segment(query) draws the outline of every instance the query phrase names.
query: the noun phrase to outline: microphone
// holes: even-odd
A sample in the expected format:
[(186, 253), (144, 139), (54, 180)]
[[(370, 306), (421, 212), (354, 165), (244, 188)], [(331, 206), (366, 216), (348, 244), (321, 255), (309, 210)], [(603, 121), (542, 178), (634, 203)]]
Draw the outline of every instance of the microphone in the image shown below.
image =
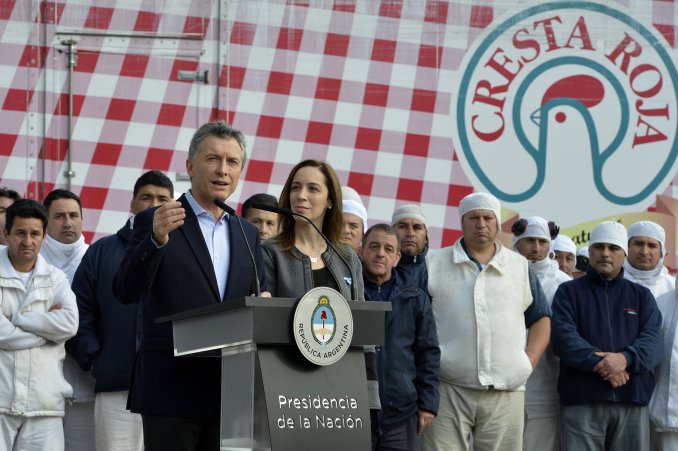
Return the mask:
[(255, 258), (244, 230), (240, 217), (236, 214), (235, 210), (219, 199), (216, 198), (212, 201), (215, 205), (236, 218), (240, 228), (242, 236), (245, 242), (254, 270), (256, 282), (255, 289), (255, 293), (257, 297), (261, 297), (261, 292), (259, 276)]
[(327, 244), (341, 260), (348, 270), (349, 274), (351, 277), (351, 292), (352, 300), (357, 300), (355, 289), (355, 276), (350, 265), (343, 256), (335, 247), (323, 232), (307, 217), (301, 214), (295, 212), (289, 209), (283, 208), (262, 203), (252, 203), (252, 208), (253, 208), (276, 213), (287, 216), (296, 216), (304, 219), (317, 231)]

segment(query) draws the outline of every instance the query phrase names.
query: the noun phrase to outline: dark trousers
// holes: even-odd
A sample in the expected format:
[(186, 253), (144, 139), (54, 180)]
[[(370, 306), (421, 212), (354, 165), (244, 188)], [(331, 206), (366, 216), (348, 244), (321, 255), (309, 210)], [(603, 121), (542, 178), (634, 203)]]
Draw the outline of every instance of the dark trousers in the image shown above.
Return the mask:
[(220, 416), (218, 410), (206, 418), (194, 418), (142, 415), (144, 439), (144, 447), (146, 451), (218, 451), (220, 447)]
[(376, 451), (420, 451), (422, 446), (421, 438), (417, 433), (419, 418), (417, 412), (405, 422), (397, 426), (390, 428), (381, 430), (377, 439), (376, 447)]
[(626, 403), (611, 403), (597, 402), (583, 405), (562, 406), (560, 420), (560, 443), (562, 451), (650, 451), (649, 417), (648, 407)]

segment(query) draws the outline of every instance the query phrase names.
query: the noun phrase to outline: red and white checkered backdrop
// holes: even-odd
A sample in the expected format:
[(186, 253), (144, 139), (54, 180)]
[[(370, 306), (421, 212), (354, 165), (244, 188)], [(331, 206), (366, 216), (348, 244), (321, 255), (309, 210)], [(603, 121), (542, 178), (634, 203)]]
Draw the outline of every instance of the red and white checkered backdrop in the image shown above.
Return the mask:
[[(367, 208), (370, 224), (389, 220), (395, 207), (403, 203), (420, 203), (429, 216), (431, 247), (450, 245), (459, 235), (458, 201), (473, 190), (455, 155), (452, 137), (452, 93), (458, 67), (469, 46), (495, 17), (525, 6), (525, 2), (501, 0), (465, 1), (417, 0), (237, 0), (0, 0), (0, 183), (39, 201), (54, 187), (65, 187), (69, 80), (66, 40), (77, 40), (77, 65), (73, 73), (72, 190), (82, 196), (86, 238), (90, 241), (118, 230), (127, 217), (134, 179), (150, 168), (165, 171), (174, 179), (184, 173), (189, 139), (197, 126), (213, 118), (224, 118), (246, 134), (249, 159), (236, 194), (228, 201), (234, 206), (258, 191), (278, 195), (292, 165), (307, 157), (327, 160), (337, 171), (343, 184), (356, 188)], [(620, 4), (645, 18), (675, 47), (676, 1), (624, 0)], [(207, 72), (208, 83), (178, 80), (178, 71)], [(177, 191), (187, 190), (187, 181), (177, 181)], [(665, 194), (674, 197), (673, 183)]]

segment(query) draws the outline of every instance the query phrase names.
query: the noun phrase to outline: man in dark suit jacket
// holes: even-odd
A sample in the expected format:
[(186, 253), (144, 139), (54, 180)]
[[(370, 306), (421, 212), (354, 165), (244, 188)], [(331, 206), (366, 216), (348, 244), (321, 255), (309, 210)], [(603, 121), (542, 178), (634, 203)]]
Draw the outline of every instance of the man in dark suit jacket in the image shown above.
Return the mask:
[[(145, 450), (219, 450), (220, 406), (220, 360), (202, 357), (174, 357), (171, 324), (155, 324), (156, 318), (253, 294), (256, 290), (255, 272), (237, 220), (213, 204), (215, 198), (225, 201), (236, 189), (246, 157), (244, 135), (222, 122), (211, 122), (200, 127), (192, 138), (186, 167), (191, 180), (191, 189), (177, 201), (139, 213), (135, 218), (132, 237), (127, 252), (114, 281), (115, 294), (124, 303), (143, 301), (141, 307), (141, 341), (135, 365), (129, 400), (131, 411), (142, 414)], [(242, 225), (255, 258), (259, 275), (263, 280), (264, 275), (258, 230), (244, 220)]]

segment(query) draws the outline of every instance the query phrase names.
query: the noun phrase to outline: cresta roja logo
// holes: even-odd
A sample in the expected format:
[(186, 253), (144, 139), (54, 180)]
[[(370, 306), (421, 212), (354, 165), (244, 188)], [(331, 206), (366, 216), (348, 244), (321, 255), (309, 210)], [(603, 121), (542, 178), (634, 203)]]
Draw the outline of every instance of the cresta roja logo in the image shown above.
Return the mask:
[[(673, 51), (661, 35), (610, 3), (576, 2), (548, 3), (526, 8), (489, 26), (466, 55), (460, 67), (454, 116), (457, 155), (476, 189), (489, 191), (509, 207), (524, 214), (532, 212), (564, 224), (576, 223), (607, 215), (647, 208), (654, 202), (656, 194), (665, 190), (675, 174), (678, 146), (676, 142), (678, 89), (678, 78), (669, 51)], [(637, 2), (636, 9), (651, 18), (651, 7), (645, 2)]]

